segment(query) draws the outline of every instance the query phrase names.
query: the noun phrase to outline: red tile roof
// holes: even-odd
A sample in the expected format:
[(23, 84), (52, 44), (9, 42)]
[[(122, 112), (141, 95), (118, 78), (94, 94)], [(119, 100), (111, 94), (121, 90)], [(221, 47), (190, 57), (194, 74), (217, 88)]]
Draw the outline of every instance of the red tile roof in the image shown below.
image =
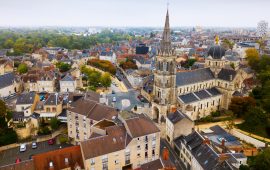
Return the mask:
[[(84, 166), (81, 151), (80, 146), (73, 146), (69, 147), (52, 151), (35, 155), (34, 154), (33, 159), (35, 167), (36, 170), (45, 170), (49, 169), (49, 163), (52, 162), (53, 162), (54, 170), (62, 169), (70, 167), (72, 169), (70, 170), (74, 170), (76, 165), (78, 165), (82, 168), (84, 168)], [(67, 157), (68, 163), (65, 163), (65, 160)]]

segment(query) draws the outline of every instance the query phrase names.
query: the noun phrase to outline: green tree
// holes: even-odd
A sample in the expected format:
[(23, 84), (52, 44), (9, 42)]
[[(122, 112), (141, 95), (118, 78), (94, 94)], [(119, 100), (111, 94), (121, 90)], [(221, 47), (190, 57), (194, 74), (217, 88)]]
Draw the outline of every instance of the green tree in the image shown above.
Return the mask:
[(57, 68), (59, 68), (60, 72), (65, 72), (71, 69), (71, 65), (66, 63), (60, 62), (59, 61), (56, 65)]
[(20, 65), (19, 63), (18, 69), (17, 69), (20, 74), (23, 74), (28, 72), (28, 68), (26, 64), (22, 63)]
[(5, 117), (7, 113), (7, 108), (5, 102), (2, 100), (0, 100), (0, 117)]
[(50, 126), (52, 130), (55, 130), (59, 128), (60, 122), (57, 118), (53, 117), (55, 118), (51, 118), (50, 122)]
[(111, 82), (111, 77), (109, 73), (108, 74), (107, 72), (103, 74), (100, 79), (102, 86), (108, 88), (106, 87), (110, 87), (112, 80)]
[(250, 166), (252, 169), (261, 170), (265, 170), (269, 169), (270, 165), (270, 148), (267, 148), (264, 150), (256, 156), (254, 160), (251, 162)]
[(14, 43), (13, 39), (10, 38), (8, 39), (4, 42), (4, 48), (11, 49), (9, 48), (13, 48), (14, 44)]

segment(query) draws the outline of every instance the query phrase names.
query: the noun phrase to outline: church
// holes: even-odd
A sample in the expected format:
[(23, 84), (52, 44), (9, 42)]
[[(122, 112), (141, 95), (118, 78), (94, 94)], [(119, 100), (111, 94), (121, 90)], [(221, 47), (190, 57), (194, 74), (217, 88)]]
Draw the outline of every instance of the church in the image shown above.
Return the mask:
[(155, 59), (155, 70), (153, 70), (154, 81), (151, 93), (151, 118), (160, 122), (164, 121), (168, 114), (176, 110), (177, 109), (188, 116), (192, 120), (197, 120), (203, 117), (210, 115), (212, 112), (223, 109), (228, 109), (232, 96), (243, 93), (244, 84), (244, 80), (253, 76), (247, 72), (245, 68), (240, 68), (237, 62), (232, 68), (232, 64), (225, 56), (226, 50), (218, 44), (218, 37), (215, 45), (209, 48), (209, 50), (203, 68), (192, 70), (188, 70), (177, 72), (176, 65), (176, 54), (171, 42), (171, 33), (169, 21), (169, 14), (167, 9), (166, 19), (162, 37), (156, 58)]

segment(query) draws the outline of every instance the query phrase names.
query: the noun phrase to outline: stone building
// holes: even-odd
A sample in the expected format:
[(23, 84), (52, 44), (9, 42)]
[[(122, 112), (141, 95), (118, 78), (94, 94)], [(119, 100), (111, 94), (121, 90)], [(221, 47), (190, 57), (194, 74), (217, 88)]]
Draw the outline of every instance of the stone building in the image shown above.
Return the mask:
[[(169, 15), (167, 10), (165, 25), (162, 38), (155, 61), (154, 80), (153, 89), (151, 90), (152, 104), (151, 118), (160, 122), (165, 121), (166, 116), (177, 108), (178, 108), (192, 120), (196, 120), (206, 116), (215, 110), (227, 109), (230, 103), (231, 99), (235, 93), (245, 93), (244, 88), (244, 80), (252, 77), (252, 74), (245, 71), (246, 69), (242, 67), (234, 67), (225, 55), (225, 49), (219, 45), (217, 40), (215, 45), (210, 48), (206, 57), (204, 67), (199, 69), (177, 72), (176, 69), (176, 56), (174, 48), (172, 47), (169, 22)], [(146, 89), (146, 87), (149, 82), (145, 82), (142, 89)]]

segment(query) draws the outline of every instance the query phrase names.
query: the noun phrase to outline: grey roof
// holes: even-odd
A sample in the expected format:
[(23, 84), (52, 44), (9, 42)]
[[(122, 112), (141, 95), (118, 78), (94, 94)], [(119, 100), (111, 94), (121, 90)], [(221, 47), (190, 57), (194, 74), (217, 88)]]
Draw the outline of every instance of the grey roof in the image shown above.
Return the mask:
[(71, 75), (67, 74), (64, 78), (61, 79), (61, 81), (74, 81), (74, 79)]
[(11, 85), (12, 85), (15, 80), (15, 75), (12, 73), (6, 73), (8, 74), (0, 75), (0, 89), (3, 88), (7, 87)]
[(189, 94), (182, 95), (178, 97), (185, 103), (189, 103), (200, 100), (192, 93), (187, 93)]
[(16, 103), (17, 105), (28, 104), (33, 104), (34, 102), (35, 97), (36, 93), (34, 92), (28, 92), (30, 93), (26, 93), (18, 95), (18, 97)]
[(38, 119), (40, 116), (40, 114), (35, 112), (29, 117), (35, 118), (33, 119)]
[(225, 49), (223, 47), (216, 45), (217, 46), (213, 46), (209, 49), (208, 54), (208, 56), (210, 56), (214, 59), (221, 59), (224, 55), (225, 57)]
[(221, 94), (219, 90), (217, 88), (213, 87), (214, 88), (206, 89), (212, 96), (219, 95)]
[(232, 69), (226, 69), (222, 68), (220, 72), (218, 74), (218, 78), (226, 81), (230, 81), (234, 79), (236, 75), (236, 71)]
[(181, 86), (189, 84), (192, 84), (200, 82), (209, 80), (214, 79), (214, 75), (210, 69), (211, 68), (204, 68), (202, 69), (198, 69), (190, 71), (184, 72), (178, 72), (176, 75), (176, 84), (177, 86)]
[(213, 88), (201, 90), (196, 92), (193, 92), (182, 95), (179, 96), (179, 99), (183, 102), (187, 104), (188, 103), (190, 103), (201, 100), (215, 96), (220, 95), (222, 94), (214, 87)]
[(59, 103), (61, 101), (57, 100), (58, 97), (53, 93), (51, 94), (50, 94), (46, 101), (45, 100), (44, 105), (55, 105)]
[(181, 143), (183, 143), (193, 156), (198, 162), (204, 170), (223, 169), (231, 169), (231, 168), (225, 161), (225, 164), (219, 164), (219, 155), (212, 149), (210, 145), (206, 144), (204, 144), (204, 138), (196, 131), (194, 131), (194, 132), (187, 136), (181, 136), (175, 139), (174, 142), (175, 143), (177, 147), (181, 148)]
[(190, 120), (186, 115), (181, 112), (182, 111), (177, 110), (177, 111), (168, 115), (167, 118), (174, 124), (175, 124), (180, 121), (184, 119), (185, 118), (189, 119)]
[(197, 96), (201, 99), (203, 99), (211, 97), (211, 95), (204, 90), (200, 90), (202, 91), (194, 92), (196, 96)]

